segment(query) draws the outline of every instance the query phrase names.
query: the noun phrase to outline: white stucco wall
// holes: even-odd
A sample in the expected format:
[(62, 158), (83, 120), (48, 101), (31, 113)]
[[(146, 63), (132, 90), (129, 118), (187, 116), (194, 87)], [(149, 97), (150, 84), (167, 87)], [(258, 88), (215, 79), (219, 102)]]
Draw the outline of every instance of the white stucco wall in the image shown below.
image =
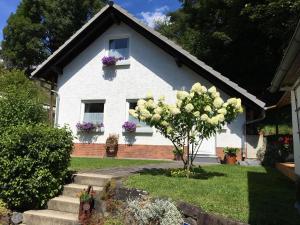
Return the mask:
[[(295, 171), (299, 176), (300, 174), (300, 142), (299, 129), (298, 118), (300, 121), (300, 112), (298, 111), (299, 118), (298, 116), (297, 118), (297, 114), (296, 110), (299, 106), (300, 108), (300, 86), (298, 86), (291, 92), (291, 96), (292, 114), (293, 134), (293, 140), (295, 167)], [(297, 98), (297, 103), (299, 104), (296, 104), (296, 100)]]
[[(195, 82), (199, 82), (208, 87), (213, 86), (211, 84), (185, 66), (179, 68), (176, 64), (174, 58), (124, 24), (113, 26), (109, 29), (63, 69), (63, 75), (59, 76), (58, 81), (58, 90), (60, 97), (60, 102), (58, 115), (58, 125), (68, 124), (76, 135), (76, 123), (80, 121), (81, 117), (81, 100), (105, 100), (104, 119), (105, 133), (96, 137), (93, 141), (97, 143), (104, 143), (107, 136), (111, 133), (118, 133), (120, 136), (120, 143), (125, 143), (125, 138), (122, 134), (122, 124), (127, 120), (126, 105), (126, 99), (138, 99), (144, 97), (148, 90), (152, 91), (155, 97), (162, 95), (166, 96), (167, 101), (174, 102), (176, 90), (184, 89), (188, 91)], [(110, 69), (103, 69), (101, 60), (107, 53), (106, 51), (109, 38), (114, 37), (122, 37), (127, 35), (130, 39), (130, 67), (117, 68), (116, 70)], [(217, 136), (216, 140), (212, 139), (211, 141), (216, 143), (216, 147), (224, 147), (229, 146), (243, 148), (243, 125), (245, 121), (245, 113), (234, 122), (228, 126), (225, 132)], [(170, 142), (154, 131), (153, 135), (138, 135), (134, 137), (136, 144), (157, 145), (170, 145)], [(223, 100), (229, 97), (220, 90)], [(76, 140), (77, 143), (83, 140)]]

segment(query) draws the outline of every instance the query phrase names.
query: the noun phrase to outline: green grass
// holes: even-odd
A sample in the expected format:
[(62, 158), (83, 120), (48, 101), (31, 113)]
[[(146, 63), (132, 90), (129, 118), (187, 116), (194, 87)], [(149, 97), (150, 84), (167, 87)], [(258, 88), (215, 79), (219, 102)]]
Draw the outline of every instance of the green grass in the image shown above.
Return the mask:
[(125, 167), (132, 167), (142, 165), (160, 163), (166, 162), (167, 161), (149, 160), (143, 160), (123, 159), (102, 158), (81, 158), (73, 157), (71, 160), (71, 164), (70, 169), (78, 171), (83, 170), (102, 169), (106, 168)]
[(294, 184), (274, 169), (259, 167), (247, 167), (235, 166), (220, 165), (216, 166), (203, 166), (202, 171), (203, 175), (201, 179), (189, 179), (185, 178), (169, 177), (160, 172), (146, 172), (143, 174), (130, 176), (126, 182), (126, 186), (139, 188), (148, 191), (153, 196), (170, 197), (174, 200), (182, 200), (193, 204), (202, 208), (206, 211), (225, 216), (237, 220), (249, 223), (253, 225), (293, 225), (300, 224), (300, 218), (293, 206), (295, 201), (295, 188)]

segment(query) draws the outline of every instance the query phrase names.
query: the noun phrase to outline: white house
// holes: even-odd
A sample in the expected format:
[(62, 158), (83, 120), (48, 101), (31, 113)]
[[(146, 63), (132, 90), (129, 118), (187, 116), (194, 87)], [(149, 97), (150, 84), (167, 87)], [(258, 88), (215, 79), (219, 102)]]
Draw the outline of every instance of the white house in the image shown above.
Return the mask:
[[(156, 99), (163, 94), (169, 102), (175, 101), (176, 90), (189, 90), (196, 81), (208, 87), (215, 85), (224, 99), (231, 97), (238, 97), (242, 99), (245, 112), (213, 138), (206, 140), (203, 144), (199, 153), (199, 158), (204, 157), (211, 159), (216, 159), (217, 155), (221, 156), (223, 147), (240, 147), (242, 155), (246, 157), (246, 138), (245, 127), (247, 120), (246, 114), (250, 111), (262, 112), (265, 104), (233, 82), (199, 60), (165, 37), (143, 24), (119, 6), (111, 4), (106, 6), (78, 31), (32, 73), (33, 78), (42, 79), (52, 84), (57, 94), (56, 121), (59, 126), (68, 125), (77, 137), (74, 141), (75, 145), (74, 155), (95, 156), (105, 156), (104, 144), (108, 135), (114, 133), (119, 135), (119, 148), (117, 158), (144, 158), (173, 159), (171, 143), (152, 128), (141, 124), (134, 134), (123, 132), (122, 125), (125, 121), (132, 120), (128, 113), (129, 108), (134, 108), (138, 99), (145, 97), (147, 91), (152, 91)], [(91, 134), (78, 134), (76, 126), (77, 122), (86, 122), (103, 123), (104, 125), (100, 132)], [(115, 56), (123, 58), (115, 66), (105, 67), (102, 63), (103, 56)]]

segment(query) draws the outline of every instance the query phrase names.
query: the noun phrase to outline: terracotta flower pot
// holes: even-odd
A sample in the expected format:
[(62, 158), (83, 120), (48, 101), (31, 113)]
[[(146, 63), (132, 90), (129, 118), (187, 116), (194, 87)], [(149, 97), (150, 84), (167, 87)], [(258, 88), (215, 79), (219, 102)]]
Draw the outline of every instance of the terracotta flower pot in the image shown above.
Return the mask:
[(226, 164), (235, 165), (237, 161), (237, 159), (236, 155), (232, 155), (226, 154), (225, 156), (225, 160)]
[(118, 146), (113, 146), (115, 147), (110, 147), (106, 149), (106, 153), (107, 157), (116, 157), (117, 156)]

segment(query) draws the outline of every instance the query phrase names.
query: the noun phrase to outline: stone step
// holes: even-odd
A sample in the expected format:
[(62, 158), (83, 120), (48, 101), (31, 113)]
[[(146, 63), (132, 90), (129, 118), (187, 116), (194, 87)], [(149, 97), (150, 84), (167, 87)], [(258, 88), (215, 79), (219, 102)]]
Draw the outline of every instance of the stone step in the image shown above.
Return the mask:
[(88, 173), (78, 173), (80, 174), (75, 174), (74, 179), (74, 183), (76, 184), (89, 185), (103, 187), (112, 179), (116, 179), (120, 178), (120, 177), (109, 175), (98, 174)]
[[(63, 194), (65, 196), (73, 197), (74, 198), (78, 198), (78, 194), (85, 189), (86, 191), (88, 187), (88, 185), (84, 185), (71, 183), (71, 184), (64, 185), (64, 189)], [(96, 196), (100, 196), (101, 192), (103, 191), (103, 187), (95, 186), (93, 186), (93, 191), (95, 191)]]
[(48, 209), (58, 211), (71, 213), (78, 214), (79, 212), (79, 198), (74, 198), (66, 196), (58, 196), (48, 201)]
[(78, 214), (63, 212), (51, 210), (32, 210), (24, 212), (23, 217), (23, 223), (27, 225), (80, 225), (78, 219)]

